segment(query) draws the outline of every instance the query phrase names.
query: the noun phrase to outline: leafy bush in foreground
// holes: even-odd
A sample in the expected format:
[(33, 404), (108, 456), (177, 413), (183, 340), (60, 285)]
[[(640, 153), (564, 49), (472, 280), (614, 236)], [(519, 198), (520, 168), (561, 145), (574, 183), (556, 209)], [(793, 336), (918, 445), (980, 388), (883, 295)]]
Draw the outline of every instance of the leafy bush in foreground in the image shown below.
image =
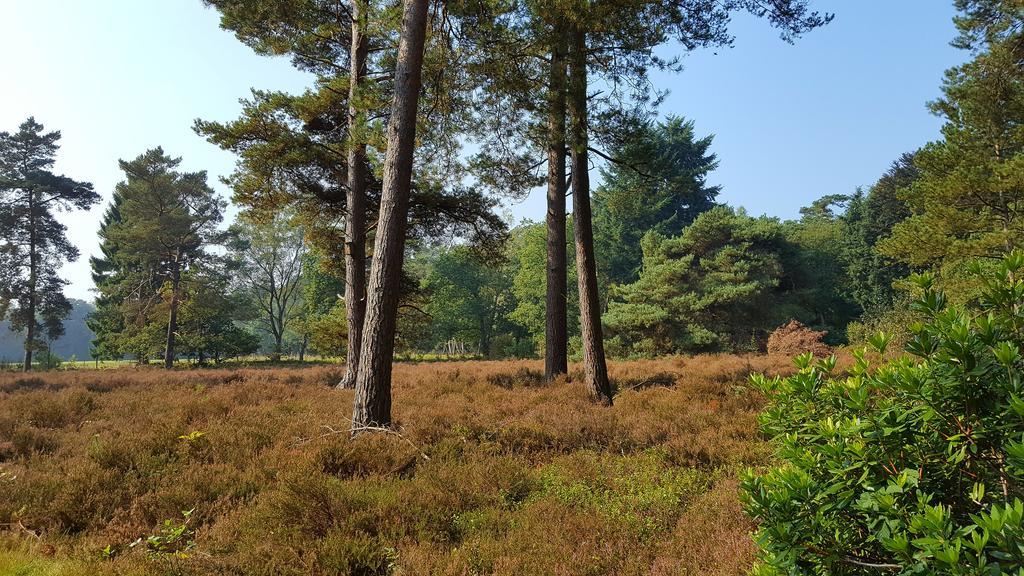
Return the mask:
[[(809, 354), (797, 358), (798, 373), (785, 379), (754, 376), (754, 382), (771, 400), (761, 420), (783, 463), (763, 474), (749, 471), (743, 482), (746, 511), (761, 521), (757, 537), (764, 561), (755, 574), (897, 574), (988, 575), (1024, 573), (1024, 489), (1024, 398), (1021, 350), (1024, 339), (1024, 251), (1007, 255), (998, 271), (985, 277), (986, 291), (974, 309), (948, 307), (928, 275), (913, 277), (923, 294), (912, 306), (925, 320), (910, 326), (912, 336), (905, 349), (912, 355), (873, 367), (862, 350), (846, 378), (833, 377), (834, 358), (814, 362)], [(881, 334), (870, 341), (882, 353), (889, 340)]]

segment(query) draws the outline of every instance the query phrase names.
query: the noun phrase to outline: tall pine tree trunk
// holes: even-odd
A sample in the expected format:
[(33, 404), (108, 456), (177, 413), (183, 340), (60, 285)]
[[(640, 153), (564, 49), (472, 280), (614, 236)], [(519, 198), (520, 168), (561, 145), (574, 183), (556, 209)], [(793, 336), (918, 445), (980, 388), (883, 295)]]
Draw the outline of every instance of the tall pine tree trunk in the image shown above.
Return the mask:
[(557, 41), (552, 50), (548, 89), (548, 178), (546, 223), (547, 227), (547, 246), (545, 361), (545, 377), (549, 380), (567, 372), (567, 287), (565, 153), (566, 105), (566, 72), (565, 49), (563, 42)]
[(592, 224), (589, 183), (587, 104), (586, 42), (584, 32), (573, 25), (569, 53), (568, 110), (570, 126), (572, 173), (573, 219), (580, 306), (580, 314), (585, 384), (593, 395), (606, 404), (611, 404), (612, 396), (604, 351)]
[(38, 267), (34, 192), (29, 191), (29, 198), (29, 271), (29, 282), (28, 289), (29, 295), (23, 365), (23, 371), (27, 372), (32, 370), (33, 354), (36, 335), (36, 311)]
[(391, 422), (391, 377), (400, 281), (404, 255), (404, 248), (415, 144), (416, 125), (427, 21), (428, 0), (405, 0), (403, 20), (395, 73), (395, 95), (387, 132), (387, 148), (383, 169), (383, 187), (367, 295), (367, 306), (362, 337), (360, 360), (357, 372), (352, 423), (353, 434), (368, 426), (389, 426)]
[(177, 256), (172, 267), (172, 288), (166, 340), (164, 363), (165, 368), (170, 369), (174, 367), (177, 324), (177, 316), (180, 297), (179, 298), (181, 272), (180, 267), (180, 261)]
[(360, 352), (366, 307), (366, 158), (366, 147), (363, 127), (365, 115), (359, 102), (361, 85), (366, 75), (368, 47), (366, 32), (367, 14), (365, 0), (351, 0), (352, 17), (351, 30), (352, 36), (350, 58), (350, 81), (348, 103), (348, 143), (347, 162), (348, 176), (345, 260), (346, 273), (345, 284), (345, 301), (348, 330), (346, 372), (338, 387), (343, 388), (354, 388), (360, 359)]

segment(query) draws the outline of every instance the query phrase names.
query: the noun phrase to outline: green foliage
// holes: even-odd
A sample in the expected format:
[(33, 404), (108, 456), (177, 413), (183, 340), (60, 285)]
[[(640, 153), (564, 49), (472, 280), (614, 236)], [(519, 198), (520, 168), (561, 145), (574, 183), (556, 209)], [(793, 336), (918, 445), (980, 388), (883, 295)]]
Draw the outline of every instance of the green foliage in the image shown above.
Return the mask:
[(962, 35), (956, 43), (975, 52), (975, 59), (947, 71), (941, 98), (929, 105), (934, 113), (945, 120), (941, 140), (927, 144), (913, 160), (921, 175), (910, 187), (899, 194), (914, 214), (894, 227), (892, 236), (879, 243), (880, 252), (914, 268), (935, 270), (938, 281), (954, 301), (964, 302), (978, 295), (981, 287), (968, 272), (969, 264), (979, 258), (997, 261), (1000, 254), (1022, 245), (1020, 231), (1024, 222), (1022, 195), (1024, 176), (1024, 156), (1019, 152), (1024, 146), (1024, 71), (1021, 67), (1022, 21), (1019, 3), (988, 0), (963, 0), (957, 4), (965, 13), (956, 21)]
[(338, 277), (323, 253), (315, 248), (311, 248), (304, 254), (301, 305), (296, 323), (296, 330), (301, 333), (312, 349), (321, 354), (335, 356), (344, 354), (347, 335), (347, 328), (344, 304), (338, 297), (344, 293), (344, 281)]
[(62, 292), (66, 282), (56, 274), (64, 262), (77, 260), (80, 251), (67, 238), (65, 225), (57, 220), (56, 212), (63, 210), (87, 210), (100, 199), (91, 185), (52, 172), (61, 136), (59, 131), (45, 132), (42, 125), (29, 117), (15, 133), (0, 132), (0, 266), (0, 320), (8, 315), (12, 330), (26, 332), (25, 350), (41, 350), (46, 339), (55, 339), (63, 334), (63, 319), (71, 312), (72, 306)]
[(677, 235), (699, 215), (712, 207), (721, 188), (707, 184), (706, 178), (717, 166), (716, 156), (709, 151), (714, 136), (696, 137), (693, 122), (675, 116), (657, 124), (641, 123), (626, 142), (610, 152), (616, 161), (602, 170), (602, 184), (593, 192), (595, 243), (602, 279), (608, 283), (627, 283), (636, 281), (642, 259), (640, 240), (646, 232), (653, 231), (666, 236)]
[[(512, 231), (508, 252), (512, 270), (512, 290), (515, 301), (515, 307), (509, 314), (509, 319), (526, 330), (533, 338), (535, 351), (543, 353), (546, 318), (546, 228), (543, 223), (524, 223)], [(567, 319), (579, 318), (579, 301), (574, 249), (567, 247)], [(570, 321), (567, 325), (569, 338), (579, 335), (579, 322)], [(567, 225), (567, 238), (570, 242), (573, 237), (571, 220)]]
[[(1007, 255), (1000, 266), (977, 280), (985, 287), (977, 308), (951, 307), (929, 273), (912, 277), (921, 294), (911, 308), (925, 319), (911, 325), (906, 351), (912, 354), (874, 367), (866, 349), (855, 354), (856, 361), (846, 377), (834, 376), (835, 359), (815, 361), (808, 355), (797, 358), (798, 373), (786, 379), (754, 376), (753, 383), (771, 399), (761, 421), (783, 463), (764, 472), (749, 471), (743, 483), (747, 511), (761, 522), (757, 536), (765, 561), (758, 574), (874, 574), (881, 570), (896, 574), (988, 575), (1018, 573), (1024, 566), (1023, 529), (1024, 495), (1024, 359), (1019, 351), (1024, 343), (1024, 251)], [(891, 338), (879, 334), (868, 340), (877, 353), (883, 353)]]
[(34, 366), (35, 366), (41, 369), (48, 370), (60, 368), (63, 361), (61, 357), (46, 347), (34, 356)]
[(751, 340), (764, 336), (779, 323), (772, 320), (770, 303), (784, 273), (780, 256), (784, 241), (780, 224), (774, 219), (753, 217), (726, 207), (717, 207), (699, 216), (679, 237), (665, 238), (651, 232), (643, 238), (644, 263), (638, 282), (614, 288), (604, 321), (608, 327), (613, 350), (632, 355), (653, 355), (751, 346)]
[(190, 525), (194, 509), (182, 511), (182, 522), (176, 522), (169, 519), (165, 521), (159, 529), (145, 538), (144, 543), (148, 552), (155, 554), (172, 554), (184, 557), (188, 551), (195, 547), (195, 530)]
[[(218, 361), (256, 352), (260, 338), (243, 326), (242, 322), (251, 317), (252, 310), (244, 294), (232, 293), (225, 277), (209, 276), (192, 282), (193, 288), (189, 298), (183, 302), (179, 311), (179, 349), (183, 355), (191, 357), (202, 363), (208, 360)], [(167, 310), (162, 306), (157, 308)]]
[(456, 246), (441, 252), (431, 259), (427, 273), (421, 282), (421, 287), (429, 296), (426, 312), (430, 315), (431, 337), (434, 342), (443, 342), (453, 338), (474, 344), (484, 357), (494, 357), (493, 341), (498, 332), (511, 329), (506, 315), (516, 306), (512, 291), (512, 280), (508, 266), (483, 261), (467, 246)]
[(803, 217), (798, 221), (784, 223), (782, 227), (787, 242), (781, 255), (786, 276), (782, 282), (787, 294), (779, 302), (778, 310), (782, 316), (799, 319), (810, 325), (827, 330), (829, 342), (838, 343), (841, 339), (845, 325), (861, 311), (850, 295), (851, 281), (845, 261), (852, 231), (852, 227), (845, 213), (833, 213), (833, 207), (855, 202), (859, 196), (830, 195), (816, 201), (810, 206), (801, 210)]
[(894, 259), (879, 252), (876, 246), (891, 235), (893, 228), (910, 216), (911, 212), (907, 205), (899, 196), (919, 178), (920, 174), (914, 163), (915, 154), (906, 153), (893, 163), (889, 170), (871, 187), (866, 195), (856, 194), (851, 200), (843, 219), (848, 223), (849, 236), (844, 245), (844, 254), (842, 259), (847, 271), (850, 297), (870, 315), (879, 315), (894, 308), (894, 303), (898, 298), (895, 283), (910, 274), (910, 268)]
[(346, 314), (344, 302), (335, 296), (334, 303), (327, 311), (308, 318), (306, 322), (306, 328), (312, 348), (322, 355), (335, 356), (341, 356), (345, 354), (348, 335)]

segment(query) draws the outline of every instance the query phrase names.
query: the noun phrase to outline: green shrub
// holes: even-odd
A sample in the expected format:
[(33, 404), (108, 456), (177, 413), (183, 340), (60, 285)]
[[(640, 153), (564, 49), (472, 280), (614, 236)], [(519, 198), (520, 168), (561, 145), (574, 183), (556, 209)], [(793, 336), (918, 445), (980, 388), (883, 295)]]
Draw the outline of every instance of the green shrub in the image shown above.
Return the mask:
[(909, 341), (910, 335), (907, 330), (908, 326), (921, 319), (920, 315), (910, 308), (911, 298), (909, 294), (901, 293), (890, 308), (883, 308), (866, 311), (859, 321), (850, 322), (846, 328), (847, 340), (851, 346), (866, 346), (870, 337), (879, 332), (885, 332), (892, 335), (893, 340), (890, 347), (897, 346), (902, 347)]
[[(797, 358), (798, 373), (785, 379), (754, 376), (753, 381), (771, 400), (762, 417), (763, 430), (771, 436), (782, 464), (764, 472), (748, 471), (743, 483), (746, 511), (760, 521), (757, 537), (763, 560), (755, 574), (906, 574), (975, 575), (1020, 574), (1024, 568), (1024, 484), (1024, 361), (1020, 352), (1024, 336), (1024, 251), (1007, 255), (999, 271), (985, 275), (986, 294), (971, 308), (947, 307), (944, 295), (933, 288), (930, 275), (913, 277), (922, 294), (911, 306), (925, 320), (911, 324), (907, 356), (873, 367), (866, 350), (855, 354), (856, 363), (845, 378), (831, 376), (835, 358), (814, 362), (809, 354)], [(870, 342), (882, 354), (889, 338), (878, 334)]]

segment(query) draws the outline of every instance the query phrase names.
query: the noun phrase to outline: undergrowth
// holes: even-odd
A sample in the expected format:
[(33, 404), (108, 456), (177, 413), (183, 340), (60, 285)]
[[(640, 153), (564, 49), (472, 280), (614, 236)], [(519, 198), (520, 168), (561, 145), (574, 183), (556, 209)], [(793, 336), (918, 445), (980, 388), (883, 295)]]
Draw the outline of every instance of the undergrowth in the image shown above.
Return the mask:
[(767, 463), (767, 451), (757, 435), (756, 416), (763, 400), (742, 385), (750, 371), (787, 372), (789, 360), (725, 355), (610, 364), (611, 375), (619, 390), (612, 409), (592, 404), (573, 377), (545, 385), (536, 362), (470, 362), (395, 366), (394, 414), (400, 434), (347, 437), (352, 392), (332, 389), (341, 375), (338, 367), (182, 370), (130, 369), (0, 376), (0, 574), (50, 575), (81, 574), (324, 574), (741, 574), (752, 564), (754, 549), (736, 498), (737, 470)]

